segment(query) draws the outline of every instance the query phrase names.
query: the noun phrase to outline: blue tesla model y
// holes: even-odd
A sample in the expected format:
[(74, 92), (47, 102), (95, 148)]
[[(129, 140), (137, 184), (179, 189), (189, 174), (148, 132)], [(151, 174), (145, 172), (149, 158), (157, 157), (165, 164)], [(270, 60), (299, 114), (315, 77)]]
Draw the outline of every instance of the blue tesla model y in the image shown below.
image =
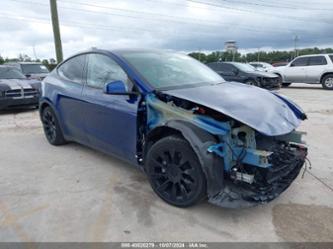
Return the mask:
[(284, 96), (253, 86), (226, 81), (211, 69), (189, 56), (177, 53), (156, 50), (119, 50), (113, 51), (94, 49), (73, 56), (58, 65), (42, 83), (42, 95), (40, 105), (40, 114), (46, 138), (53, 145), (61, 145), (67, 142), (76, 142), (121, 158), (143, 169), (157, 195), (170, 204), (182, 207), (193, 205), (205, 199), (214, 204), (225, 207), (246, 207), (269, 202), (286, 190), (298, 175), (305, 161), (308, 149), (302, 140), (302, 133), (295, 130), (306, 116), (300, 107)]

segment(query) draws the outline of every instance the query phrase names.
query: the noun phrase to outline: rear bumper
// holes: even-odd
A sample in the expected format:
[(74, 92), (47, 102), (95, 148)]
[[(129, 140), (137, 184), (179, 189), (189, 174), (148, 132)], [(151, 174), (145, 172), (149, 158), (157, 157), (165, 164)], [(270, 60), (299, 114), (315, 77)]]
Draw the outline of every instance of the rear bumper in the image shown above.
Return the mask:
[(39, 101), (39, 96), (34, 96), (32, 97), (16, 98), (12, 98), (0, 97), (0, 109), (6, 109), (25, 106), (29, 106), (38, 105)]

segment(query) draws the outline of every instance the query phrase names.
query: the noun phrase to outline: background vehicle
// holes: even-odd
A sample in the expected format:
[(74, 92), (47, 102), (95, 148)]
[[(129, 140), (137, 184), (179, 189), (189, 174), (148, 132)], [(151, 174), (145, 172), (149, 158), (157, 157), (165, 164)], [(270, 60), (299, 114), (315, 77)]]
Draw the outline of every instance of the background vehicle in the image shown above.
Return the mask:
[(214, 62), (212, 63), (208, 63), (207, 65), (223, 77), (226, 81), (234, 81), (256, 86), (268, 89), (276, 89), (280, 88), (280, 83), (279, 78), (275, 74), (259, 71), (252, 66), (248, 64), (233, 62)]
[(17, 62), (15, 63), (6, 63), (6, 65), (14, 67), (21, 71), (21, 73), (25, 75), (27, 78), (32, 79), (42, 80), (48, 75), (49, 71), (46, 66), (40, 63), (28, 62)]
[(333, 55), (327, 54), (320, 54), (316, 55), (312, 55), (300, 56), (291, 61), (287, 66), (274, 69), (272, 72), (277, 74), (280, 78), (283, 83), (283, 86), (288, 86), (292, 83), (322, 84), (323, 88), (333, 90)]
[(271, 65), (274, 67), (278, 67), (285, 66), (289, 64), (289, 62), (276, 62)]
[(116, 155), (144, 169), (156, 194), (170, 204), (183, 207), (192, 205), (208, 197), (210, 202), (220, 206), (231, 207), (249, 206), (273, 200), (289, 186), (298, 174), (305, 160), (307, 150), (301, 141), (302, 134), (294, 131), (307, 116), (299, 107), (284, 97), (257, 87), (225, 81), (217, 73), (191, 57), (182, 54), (145, 50), (124, 50), (108, 51), (96, 49), (75, 55), (61, 63), (43, 82), (43, 93), (40, 104), (40, 114), (47, 140), (54, 145), (60, 145), (70, 141), (78, 142), (107, 153)]
[(250, 62), (249, 64), (257, 69), (257, 70), (262, 71), (268, 72), (269, 70), (273, 68), (274, 67), (270, 64), (265, 62)]
[(40, 90), (41, 84), (39, 81), (33, 80), (29, 80), (18, 70), (12, 67), (8, 66), (0, 66), (0, 109), (23, 106), (38, 106), (40, 94)]

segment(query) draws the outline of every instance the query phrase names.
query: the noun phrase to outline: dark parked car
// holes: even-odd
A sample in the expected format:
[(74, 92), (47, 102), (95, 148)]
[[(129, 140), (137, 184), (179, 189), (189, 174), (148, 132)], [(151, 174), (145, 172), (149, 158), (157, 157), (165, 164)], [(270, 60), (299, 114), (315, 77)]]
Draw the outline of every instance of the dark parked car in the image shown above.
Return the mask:
[(275, 74), (270, 73), (257, 70), (252, 66), (248, 64), (233, 62), (215, 62), (211, 63), (206, 64), (223, 77), (225, 80), (239, 82), (264, 88), (269, 89), (276, 89), (280, 88), (280, 82), (279, 77)]
[(42, 80), (47, 76), (49, 72), (48, 68), (44, 65), (40, 63), (28, 62), (18, 62), (14, 63), (6, 63), (6, 65), (14, 67), (17, 69), (28, 78), (31, 79)]
[(0, 109), (4, 109), (13, 107), (30, 106), (38, 106), (40, 94), (40, 89), (41, 85), (40, 81), (32, 80), (27, 79), (20, 71), (12, 67), (8, 66), (0, 66)]
[(257, 87), (231, 82), (227, 82), (210, 68), (186, 55), (161, 51), (143, 50), (124, 50), (108, 51), (95, 49), (74, 55), (57, 66), (42, 83), (43, 92), (40, 104), (40, 114), (46, 137), (50, 144), (59, 145), (74, 141), (119, 157), (137, 166), (145, 171), (154, 190), (165, 202), (182, 207), (192, 205), (206, 198), (212, 203), (226, 207), (250, 206), (271, 201), (287, 189), (300, 172), (307, 154), (307, 149), (301, 139), (302, 133), (294, 131), (306, 117), (302, 109), (288, 99), (273, 92), (263, 90)]
[(268, 72), (274, 67), (270, 64), (265, 62), (260, 62), (256, 61), (258, 62), (251, 62), (247, 63), (249, 64), (255, 68), (256, 69), (260, 71)]

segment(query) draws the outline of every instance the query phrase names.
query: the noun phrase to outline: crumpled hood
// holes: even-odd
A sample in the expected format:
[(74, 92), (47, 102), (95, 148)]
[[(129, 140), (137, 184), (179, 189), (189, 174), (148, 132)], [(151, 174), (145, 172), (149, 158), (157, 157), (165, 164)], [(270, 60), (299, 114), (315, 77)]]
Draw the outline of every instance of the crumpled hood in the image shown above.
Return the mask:
[(285, 97), (281, 97), (275, 93), (272, 93), (264, 89), (234, 82), (227, 82), (217, 85), (212, 85), (190, 88), (162, 91), (167, 94), (199, 104), (215, 110), (243, 123), (263, 134), (269, 136), (275, 136), (289, 133), (299, 126), (301, 120), (306, 118), (304, 112), (296, 105)]
[(262, 71), (256, 70), (258, 71), (251, 72), (251, 74), (256, 76), (258, 77), (273, 78), (275, 78), (279, 77), (275, 74), (268, 72)]

